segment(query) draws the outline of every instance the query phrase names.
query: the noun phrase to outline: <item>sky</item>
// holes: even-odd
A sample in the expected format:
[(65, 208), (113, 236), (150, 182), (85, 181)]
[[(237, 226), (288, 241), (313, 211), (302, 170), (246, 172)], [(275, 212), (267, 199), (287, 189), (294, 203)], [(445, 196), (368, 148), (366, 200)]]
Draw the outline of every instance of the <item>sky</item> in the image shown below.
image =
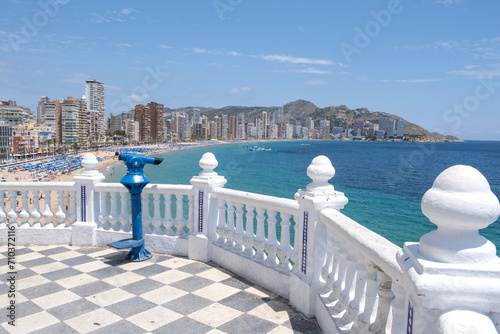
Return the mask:
[(93, 78), (106, 84), (106, 114), (120, 114), (138, 104), (154, 101), (171, 108), (194, 106), (218, 108), (229, 105), (256, 106), (278, 106), (300, 99), (308, 100), (320, 107), (342, 105), (396, 114), (431, 131), (454, 135), (466, 140), (500, 140), (500, 2), (496, 0), (395, 0), (384, 1), (320, 0), (315, 1), (293, 0), (210, 0), (154, 1), (3, 0), (0, 21), (0, 100), (16, 100), (19, 105), (29, 107), (34, 113), (41, 95), (53, 100), (72, 96), (78, 98), (85, 94), (85, 81)]

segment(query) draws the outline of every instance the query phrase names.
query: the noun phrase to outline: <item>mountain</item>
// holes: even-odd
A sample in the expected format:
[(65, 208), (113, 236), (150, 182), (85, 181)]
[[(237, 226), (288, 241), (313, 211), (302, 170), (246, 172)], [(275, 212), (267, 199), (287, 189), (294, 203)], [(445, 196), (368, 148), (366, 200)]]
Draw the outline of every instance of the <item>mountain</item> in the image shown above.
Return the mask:
[[(344, 105), (325, 107), (327, 108), (319, 108), (309, 101), (303, 100), (297, 100), (284, 105), (284, 121), (288, 122), (291, 118), (300, 119), (304, 114), (310, 117), (316, 122), (323, 120), (330, 120), (330, 123), (336, 126), (346, 128), (352, 128), (353, 122), (357, 120), (369, 121), (377, 125), (380, 117), (388, 117), (394, 120), (405, 120), (404, 133), (406, 140), (414, 142), (442, 142), (449, 141), (456, 142), (463, 141), (458, 138), (453, 136), (446, 136), (436, 132), (430, 132), (418, 125), (410, 122), (397, 115), (381, 112), (374, 112), (364, 108), (351, 109)], [(205, 115), (210, 119), (220, 114), (233, 115), (244, 114), (247, 121), (253, 121), (256, 117), (261, 116), (263, 111), (272, 112), (277, 110), (276, 106), (269, 107), (257, 106), (250, 107), (242, 106), (228, 106), (221, 108), (215, 108), (197, 107), (200, 111), (201, 115)], [(184, 112), (192, 117), (194, 107), (184, 107), (175, 109), (165, 108), (165, 112), (169, 113), (178, 112)]]

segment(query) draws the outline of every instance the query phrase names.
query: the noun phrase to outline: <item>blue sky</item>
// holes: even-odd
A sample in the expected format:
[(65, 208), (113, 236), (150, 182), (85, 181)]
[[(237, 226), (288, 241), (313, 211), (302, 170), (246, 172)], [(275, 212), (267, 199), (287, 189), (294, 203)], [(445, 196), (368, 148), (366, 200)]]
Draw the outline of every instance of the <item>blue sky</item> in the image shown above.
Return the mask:
[(461, 138), (500, 140), (500, 3), (496, 0), (404, 0), (376, 1), (321, 0), (310, 2), (295, 0), (216, 0), (152, 1), (2, 0), (2, 15), (0, 19), (0, 100), (13, 99), (35, 111), (37, 102), (43, 94), (53, 99), (83, 95), (85, 79), (94, 78), (106, 84), (106, 113), (120, 113), (139, 103), (155, 101), (172, 108), (188, 106), (222, 107), (227, 105), (276, 106), (300, 99), (308, 100), (320, 107), (344, 104), (351, 108), (366, 107), (373, 111), (381, 111), (399, 115), (432, 131), (455, 135)]

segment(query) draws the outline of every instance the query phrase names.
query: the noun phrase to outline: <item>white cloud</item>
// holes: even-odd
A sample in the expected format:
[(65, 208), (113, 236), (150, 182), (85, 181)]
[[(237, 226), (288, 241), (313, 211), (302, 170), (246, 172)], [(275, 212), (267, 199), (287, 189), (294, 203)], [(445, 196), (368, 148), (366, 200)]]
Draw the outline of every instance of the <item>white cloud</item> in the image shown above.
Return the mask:
[(238, 88), (232, 88), (230, 92), (232, 93), (230, 94), (236, 95), (234, 94), (238, 94), (244, 91), (247, 91), (252, 90), (248, 87), (242, 87)]
[(457, 4), (462, 2), (464, 0), (437, 0), (437, 3), (442, 4), (448, 6), (453, 4)]
[(125, 8), (121, 10), (121, 13), (125, 15), (128, 15), (134, 12), (136, 12), (136, 10), (132, 8)]
[(320, 80), (310, 80), (303, 83), (303, 85), (310, 86), (327, 86), (330, 84), (327, 81), (318, 79)]
[(132, 94), (127, 97), (127, 99), (131, 102), (141, 102), (147, 100), (150, 96), (147, 94), (140, 95), (134, 94)]
[(205, 54), (218, 55), (238, 56), (241, 56), (242, 54), (238, 52), (234, 51), (218, 50), (209, 50), (201, 48), (193, 47), (190, 49), (195, 53)]
[(39, 76), (45, 74), (42, 70), (35, 70), (33, 73), (34, 76)]
[(158, 47), (164, 49), (173, 49), (173, 47), (171, 46), (160, 44), (159, 43)]
[(398, 79), (394, 80), (388, 79), (383, 79), (379, 81), (381, 82), (387, 82), (406, 83), (420, 83), (433, 82), (442, 81), (442, 79), (440, 78), (430, 78), (426, 79)]
[(115, 46), (120, 47), (126, 47), (130, 48), (134, 47), (134, 45), (127, 43), (114, 43)]
[(448, 72), (448, 73), (453, 75), (465, 77), (473, 79), (481, 79), (493, 77), (500, 77), (500, 69), (493, 69), (489, 70), (483, 69), (473, 70), (469, 70), (465, 69), (467, 70), (460, 70), (452, 71)]
[(283, 55), (262, 55), (257, 57), (269, 61), (275, 61), (288, 63), (299, 64), (305, 64), (326, 65), (333, 65), (334, 63), (333, 61), (326, 59), (314, 59), (308, 58), (298, 57)]
[(332, 74), (332, 72), (328, 71), (321, 70), (313, 68), (307, 68), (305, 69), (295, 69), (288, 71), (290, 72), (297, 73), (314, 74)]

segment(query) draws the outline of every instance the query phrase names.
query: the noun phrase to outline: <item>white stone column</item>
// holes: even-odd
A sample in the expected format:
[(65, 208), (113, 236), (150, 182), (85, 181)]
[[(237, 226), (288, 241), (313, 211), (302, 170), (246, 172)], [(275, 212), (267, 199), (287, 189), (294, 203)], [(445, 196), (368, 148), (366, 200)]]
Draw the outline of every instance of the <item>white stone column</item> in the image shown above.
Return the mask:
[(405, 320), (408, 333), (498, 333), (490, 317), (498, 317), (500, 310), (498, 304), (500, 300), (500, 260), (496, 255), (496, 247), (477, 232), (496, 221), (500, 213), (500, 203), (491, 190), (488, 182), (480, 172), (469, 166), (457, 165), (447, 169), (436, 178), (431, 189), (427, 191), (423, 197), (421, 206), (423, 213), (439, 228), (422, 236), (419, 243), (406, 243), (396, 257), (405, 277), (401, 284), (406, 292), (406, 305)]
[(77, 206), (77, 217), (76, 221), (72, 226), (72, 245), (77, 246), (93, 246), (95, 243), (96, 218), (95, 211), (96, 202), (94, 188), (95, 184), (105, 179), (104, 175), (94, 168), (98, 165), (98, 161), (94, 154), (88, 152), (83, 158), (82, 165), (85, 169), (79, 174), (74, 176), (73, 179), (75, 181)]
[(301, 241), (293, 246), (297, 261), (294, 265), (290, 279), (290, 303), (308, 317), (314, 316), (315, 310), (316, 294), (324, 283), (321, 279), (321, 270), (325, 261), (327, 246), (326, 227), (318, 222), (319, 212), (325, 208), (343, 209), (348, 200), (342, 192), (335, 191), (333, 186), (328, 182), (335, 174), (335, 170), (327, 156), (318, 156), (312, 160), (311, 164), (307, 169), (307, 175), (313, 180), (305, 189), (301, 189), (294, 195), (300, 206), (300, 215), (295, 219), (296, 223), (295, 233), (299, 233), (301, 237), (294, 239)]
[(198, 164), (202, 169), (198, 176), (194, 176), (190, 182), (193, 186), (194, 198), (194, 231), (190, 231), (189, 240), (188, 257), (199, 261), (208, 262), (210, 258), (209, 253), (209, 242), (214, 242), (217, 238), (216, 230), (218, 215), (218, 202), (211, 199), (211, 191), (216, 187), (223, 187), (227, 181), (224, 176), (220, 176), (213, 170), (217, 167), (218, 163), (213, 153), (208, 152), (204, 154)]

